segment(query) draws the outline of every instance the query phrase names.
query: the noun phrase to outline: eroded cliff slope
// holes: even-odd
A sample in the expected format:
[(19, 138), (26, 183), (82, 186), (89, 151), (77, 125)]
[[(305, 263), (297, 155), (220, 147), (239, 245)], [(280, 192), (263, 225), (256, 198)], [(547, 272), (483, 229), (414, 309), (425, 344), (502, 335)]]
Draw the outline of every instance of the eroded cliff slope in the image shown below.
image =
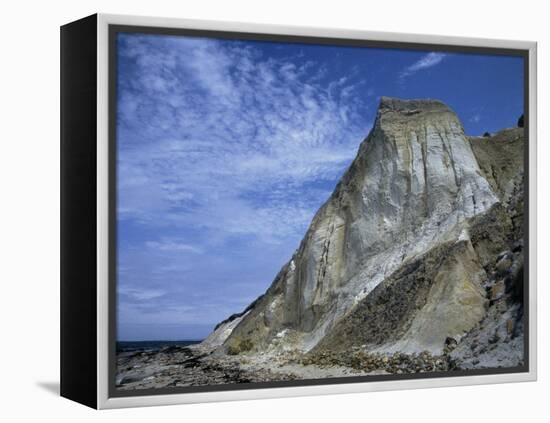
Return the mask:
[[(244, 312), (223, 322), (203, 344), (209, 348), (233, 354), (295, 351), (305, 354), (361, 348), (371, 353), (416, 353), (424, 351), (440, 355), (451, 346), (460, 352), (462, 340), (479, 331), (496, 305), (490, 290), (504, 277), (505, 311), (515, 310), (504, 324), (509, 337), (519, 332), (520, 309), (516, 295), (519, 269), (505, 276), (497, 270), (503, 253), (517, 269), (523, 256), (517, 245), (522, 236), (523, 202), (522, 182), (523, 132), (519, 129), (507, 130), (488, 138), (468, 138), (454, 112), (437, 100), (402, 100), (382, 97), (373, 130), (359, 148), (357, 156), (328, 200), (317, 213), (299, 247), (263, 296)], [(465, 353), (456, 355), (455, 366), (472, 358)], [(501, 323), (487, 322), (492, 327)]]

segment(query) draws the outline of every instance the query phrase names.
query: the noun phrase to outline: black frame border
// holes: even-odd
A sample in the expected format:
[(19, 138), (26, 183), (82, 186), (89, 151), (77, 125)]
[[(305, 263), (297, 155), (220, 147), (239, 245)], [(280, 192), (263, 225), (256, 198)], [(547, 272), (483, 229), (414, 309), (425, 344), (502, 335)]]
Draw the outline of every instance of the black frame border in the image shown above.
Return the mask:
[(60, 364), (60, 395), (64, 397), (93, 408), (97, 407), (97, 291), (97, 27), (98, 15), (91, 15), (60, 27)]
[[(269, 33), (242, 32), (116, 24), (108, 24), (108, 117), (109, 185), (108, 189), (109, 203), (108, 219), (109, 235), (108, 294), (109, 300), (108, 369), (108, 398), (118, 398), (157, 395), (249, 390), (275, 388), (326, 385), (419, 379), (431, 379), (504, 374), (528, 373), (530, 368), (529, 332), (529, 265), (530, 261), (529, 246), (529, 129), (530, 125), (529, 102), (530, 97), (529, 82), (530, 72), (529, 49), (522, 49), (468, 46), (411, 42), (370, 40), (362, 39), (306, 36)], [(335, 46), (358, 47), (404, 50), (434, 51), (521, 57), (523, 61), (524, 95), (524, 286), (523, 299), (524, 315), (524, 365), (510, 368), (479, 369), (411, 374), (359, 376), (352, 376), (332, 378), (214, 385), (182, 387), (139, 389), (127, 391), (117, 389), (115, 384), (116, 370), (116, 334), (117, 330), (116, 315), (117, 294), (116, 283), (117, 254), (116, 199), (117, 142), (116, 125), (117, 97), (117, 33), (126, 33), (211, 38), (241, 41), (260, 41), (282, 43), (296, 43)]]

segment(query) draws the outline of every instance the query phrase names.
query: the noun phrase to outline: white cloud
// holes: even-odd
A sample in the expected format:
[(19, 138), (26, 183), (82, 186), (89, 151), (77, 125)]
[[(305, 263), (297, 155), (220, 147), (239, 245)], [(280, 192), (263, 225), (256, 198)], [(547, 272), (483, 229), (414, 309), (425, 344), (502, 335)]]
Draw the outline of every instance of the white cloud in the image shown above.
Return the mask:
[(419, 71), (433, 67), (439, 64), (443, 61), (446, 56), (444, 53), (430, 52), (422, 57), (417, 61), (403, 70), (400, 74), (400, 78), (403, 79)]
[(477, 123), (481, 121), (481, 115), (478, 113), (477, 113), (470, 117), (469, 121), (475, 123)]
[(124, 72), (119, 80), (117, 144), (119, 243), (118, 255), (120, 298), (118, 308), (120, 325), (213, 324), (246, 306), (263, 291), (298, 244), (317, 209), (330, 195), (334, 185), (353, 158), (370, 125), (365, 121), (366, 99), (373, 94), (353, 71), (335, 75), (331, 84), (327, 67), (299, 57), (270, 56), (250, 43), (233, 43), (177, 37), (156, 37), (131, 35), (120, 44), (119, 68)]
[[(182, 227), (191, 225), (212, 231), (213, 238), (247, 233), (270, 243), (303, 232), (312, 216), (329, 192), (308, 186), (324, 181), (336, 181), (355, 154), (360, 140), (368, 131), (367, 125), (357, 125), (363, 120), (357, 114), (365, 89), (361, 82), (352, 83), (347, 77), (339, 77), (329, 84), (320, 85), (318, 79), (327, 72), (310, 61), (302, 63), (266, 58), (250, 46), (222, 44), (216, 41), (166, 37), (162, 42), (146, 37), (130, 37), (126, 48), (121, 49), (125, 57), (138, 63), (139, 72), (121, 83), (119, 115), (119, 212), (122, 219), (133, 219), (148, 225), (178, 224)], [(155, 247), (178, 249), (176, 244)]]
[(153, 250), (162, 251), (180, 251), (194, 253), (202, 253), (201, 249), (195, 246), (169, 239), (164, 238), (160, 241), (147, 241), (146, 244), (147, 247)]
[(159, 290), (140, 288), (129, 288), (122, 286), (117, 289), (120, 294), (126, 295), (137, 301), (148, 301), (157, 298), (161, 297), (167, 293), (163, 290)]

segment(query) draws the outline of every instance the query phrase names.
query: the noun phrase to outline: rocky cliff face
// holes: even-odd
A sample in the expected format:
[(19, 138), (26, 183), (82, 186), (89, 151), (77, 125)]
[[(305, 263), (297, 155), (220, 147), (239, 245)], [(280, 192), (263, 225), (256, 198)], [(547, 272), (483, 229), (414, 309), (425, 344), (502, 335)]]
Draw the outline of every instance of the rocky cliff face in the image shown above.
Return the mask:
[[(522, 236), (523, 221), (522, 162), (523, 132), (519, 129), (504, 131), (490, 138), (468, 138), (454, 112), (437, 100), (402, 100), (382, 97), (373, 130), (360, 146), (357, 156), (328, 200), (316, 214), (301, 244), (288, 263), (283, 267), (266, 293), (243, 313), (224, 321), (204, 343), (208, 348), (232, 354), (244, 353), (293, 351), (313, 355), (323, 351), (340, 351), (358, 348), (374, 353), (417, 353), (425, 351), (435, 355), (448, 352), (450, 345), (460, 351), (462, 339), (468, 339), (490, 316), (496, 300), (489, 293), (498, 282), (499, 257), (504, 250), (510, 266), (517, 268), (502, 288), (510, 305), (503, 306), (514, 321), (514, 330), (518, 331), (520, 308), (512, 286), (518, 283), (521, 250), (512, 253), (513, 246)], [(456, 367), (472, 358), (465, 353), (454, 355)], [(509, 329), (510, 323), (495, 322), (493, 318), (485, 326), (505, 325)]]

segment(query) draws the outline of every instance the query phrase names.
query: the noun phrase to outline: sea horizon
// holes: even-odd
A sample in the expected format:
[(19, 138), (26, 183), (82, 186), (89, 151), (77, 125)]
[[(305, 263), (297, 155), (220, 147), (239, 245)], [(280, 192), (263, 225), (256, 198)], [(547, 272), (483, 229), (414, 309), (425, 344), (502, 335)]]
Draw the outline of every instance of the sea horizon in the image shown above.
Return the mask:
[(128, 340), (120, 341), (116, 341), (116, 348), (117, 352), (127, 352), (159, 350), (166, 347), (175, 346), (183, 347), (200, 343), (203, 340), (140, 340), (134, 341)]

